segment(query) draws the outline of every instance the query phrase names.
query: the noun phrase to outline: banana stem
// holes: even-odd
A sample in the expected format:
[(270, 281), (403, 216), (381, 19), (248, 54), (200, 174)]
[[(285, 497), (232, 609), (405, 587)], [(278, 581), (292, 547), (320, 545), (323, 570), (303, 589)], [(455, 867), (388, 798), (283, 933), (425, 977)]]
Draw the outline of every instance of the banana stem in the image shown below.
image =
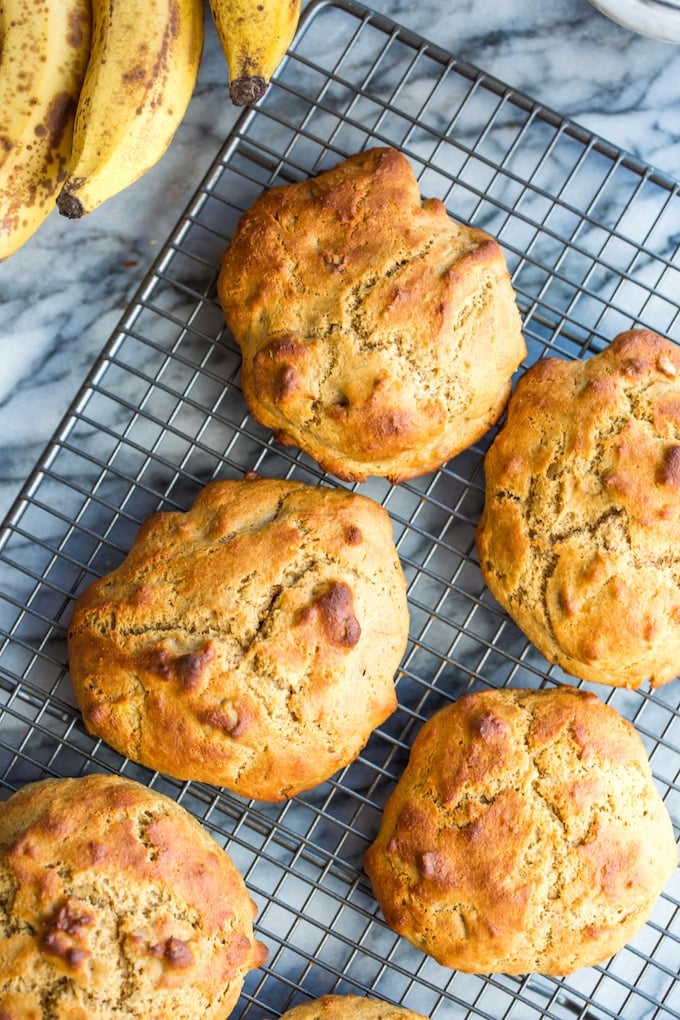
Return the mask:
[(255, 103), (265, 94), (267, 87), (267, 83), (264, 77), (260, 76), (255, 76), (251, 77), (242, 77), (234, 79), (229, 86), (229, 92), (231, 101), (238, 106), (249, 105)]
[(56, 198), (56, 204), (60, 214), (70, 219), (78, 219), (82, 217), (84, 213), (83, 205), (78, 197), (62, 190)]

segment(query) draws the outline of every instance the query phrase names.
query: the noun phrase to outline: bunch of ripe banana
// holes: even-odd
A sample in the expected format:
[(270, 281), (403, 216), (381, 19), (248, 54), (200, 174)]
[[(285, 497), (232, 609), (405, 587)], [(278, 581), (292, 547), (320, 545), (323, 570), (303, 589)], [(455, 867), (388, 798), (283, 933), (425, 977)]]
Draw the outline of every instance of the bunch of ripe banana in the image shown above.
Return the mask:
[[(56, 207), (67, 218), (80, 218), (138, 179), (161, 159), (183, 118), (195, 87), (203, 48), (205, 0), (0, 0), (0, 262), (20, 248)], [(228, 65), (231, 100), (240, 106), (260, 99), (294, 36), (300, 16), (301, 0), (210, 0), (210, 9)]]

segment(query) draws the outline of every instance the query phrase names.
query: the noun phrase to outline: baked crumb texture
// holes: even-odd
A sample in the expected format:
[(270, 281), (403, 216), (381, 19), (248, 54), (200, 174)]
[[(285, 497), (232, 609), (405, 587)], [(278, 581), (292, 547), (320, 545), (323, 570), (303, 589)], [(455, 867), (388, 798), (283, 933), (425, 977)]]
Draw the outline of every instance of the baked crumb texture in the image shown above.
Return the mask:
[(223, 257), (217, 290), (227, 322), (242, 351), (242, 390), (252, 414), (260, 423), (273, 430), (279, 442), (300, 447), (327, 471), (347, 480), (360, 481), (373, 474), (398, 482), (433, 470), (481, 437), (499, 418), (510, 394), (511, 377), (527, 353), (515, 298), (501, 247), (487, 233), (453, 221), (439, 199), (422, 199), (410, 162), (393, 148), (374, 148), (353, 156), (315, 178), (266, 190), (243, 215)]
[(604, 961), (624, 946), (645, 922), (679, 859), (671, 821), (653, 781), (643, 744), (631, 724), (594, 695), (566, 686), (552, 690), (509, 689), (474, 693), (441, 710), (425, 724), (414, 742), (408, 765), (387, 804), (379, 834), (365, 857), (366, 868), (387, 924), (444, 966), (472, 973), (541, 974), (560, 976)]
[(380, 1000), (352, 995), (325, 995), (316, 999), (299, 1005), (287, 1011), (281, 1016), (280, 1020), (427, 1020), (422, 1015), (406, 1008), (396, 1006)]
[(486, 499), (477, 534), (480, 566), (491, 592), (548, 661), (559, 664), (568, 674), (590, 681), (635, 688), (647, 681), (657, 687), (677, 677), (680, 660), (680, 350), (667, 339), (646, 330), (632, 330), (619, 335), (601, 353), (580, 362), (550, 358), (535, 363), (520, 379), (509, 405), (506, 421), (485, 458)]
[(0, 813), (0, 1016), (9, 1020), (125, 1020), (194, 1020), (198, 1017), (224, 1020), (236, 1004), (246, 973), (264, 963), (267, 950), (252, 936), (255, 906), (230, 858), (187, 811), (170, 799), (122, 777), (96, 774), (81, 779), (58, 779), (29, 784), (3, 804)]
[(178, 778), (222, 785), (244, 796), (274, 802), (316, 785), (356, 758), (371, 734), (396, 708), (395, 675), (407, 643), (409, 623), (405, 581), (387, 512), (371, 499), (345, 490), (273, 479), (253, 477), (209, 483), (188, 512), (159, 512), (144, 524), (120, 568), (91, 585), (77, 600), (68, 629), (69, 665), (76, 698), (88, 730), (131, 759)]

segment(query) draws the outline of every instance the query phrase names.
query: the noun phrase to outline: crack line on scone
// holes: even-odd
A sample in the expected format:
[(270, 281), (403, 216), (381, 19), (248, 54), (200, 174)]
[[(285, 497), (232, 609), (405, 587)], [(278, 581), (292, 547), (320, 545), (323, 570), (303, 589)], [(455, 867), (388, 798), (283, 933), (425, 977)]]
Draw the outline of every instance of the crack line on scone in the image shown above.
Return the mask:
[[(546, 548), (538, 554), (534, 548), (532, 557), (534, 568), (533, 573), (539, 576), (538, 595), (542, 607), (544, 624), (555, 643), (559, 645), (560, 640), (555, 630), (548, 597), (549, 585), (560, 563), (560, 553), (554, 551), (555, 546), (582, 535), (588, 535), (593, 539), (610, 521), (621, 519), (623, 523), (627, 518), (625, 512), (617, 507), (610, 507), (602, 513), (596, 521), (592, 522), (585, 521), (562, 532), (547, 535), (545, 539)], [(523, 604), (530, 601), (530, 592), (525, 586), (518, 584), (515, 590), (509, 593), (511, 601)], [(630, 536), (626, 528), (621, 529), (630, 547)]]
[[(183, 615), (179, 614), (170, 618), (149, 620), (137, 626), (128, 625), (116, 629), (111, 617), (101, 621), (95, 616), (87, 623), (103, 637), (116, 632), (127, 638), (142, 638), (146, 636), (177, 634), (185, 637), (189, 636), (196, 641), (215, 639), (231, 639), (247, 651), (255, 638), (246, 638), (237, 632), (230, 619), (226, 618), (219, 619), (214, 625), (195, 620), (190, 627)], [(298, 520), (297, 524), (302, 534), (300, 552), (306, 557), (292, 569), (286, 569), (270, 590), (266, 600), (258, 610), (258, 622), (255, 633), (259, 633), (267, 618), (284, 592), (298, 585), (310, 571), (322, 561), (317, 553), (307, 551), (307, 529), (304, 522)], [(242, 594), (250, 579), (257, 578), (257, 570), (254, 570), (239, 581), (239, 590)]]
[[(592, 537), (597, 533), (613, 522), (621, 523), (620, 536), (626, 540), (626, 544), (630, 547), (630, 529), (624, 526), (628, 523), (628, 515), (624, 508), (616, 506), (612, 506), (605, 509), (598, 517), (591, 521), (587, 520), (560, 531), (551, 532), (548, 536), (548, 540), (552, 546), (563, 543), (575, 537), (586, 534)], [(605, 548), (611, 547), (612, 539), (605, 534), (603, 538), (603, 544)]]
[(148, 832), (149, 828), (158, 819), (159, 815), (151, 812), (151, 810), (146, 810), (138, 813), (135, 818), (136, 827), (136, 836), (140, 843), (147, 851), (148, 859), (152, 861), (158, 860), (159, 852), (157, 844), (149, 837)]
[[(549, 783), (557, 778), (553, 770), (543, 769), (528, 743), (529, 729), (524, 732), (526, 750), (536, 771), (536, 778), (531, 785), (532, 793), (547, 809), (550, 815), (558, 824), (563, 839), (558, 843), (543, 839), (539, 840), (540, 848), (544, 854), (548, 844), (553, 846), (552, 882), (547, 900), (542, 911), (546, 926), (543, 951), (554, 942), (553, 909), (548, 903), (558, 901), (566, 888), (563, 865), (577, 848), (587, 846), (598, 838), (604, 818), (610, 817), (621, 824), (623, 817), (615, 802), (612, 788), (607, 791), (604, 801), (593, 801), (581, 821), (580, 831), (569, 832), (570, 813), (564, 814), (555, 798), (550, 796), (550, 790), (540, 784), (544, 781)], [(578, 763), (571, 762), (569, 770), (574, 779), (586, 779), (595, 772), (609, 772), (606, 761), (595, 754), (596, 760), (584, 765), (578, 753)], [(622, 789), (637, 789), (639, 779), (644, 783), (644, 775), (637, 762), (621, 762), (621, 768), (626, 776), (630, 776), (630, 785), (624, 780), (619, 784)], [(568, 725), (566, 737), (578, 747), (581, 742), (573, 719)]]
[(376, 287), (385, 279), (390, 279), (404, 269), (420, 260), (424, 260), (432, 246), (434, 239), (428, 239), (418, 251), (412, 252), (406, 256), (393, 261), (378, 273), (363, 276), (352, 285), (345, 300), (352, 328), (358, 341), (359, 351), (370, 351), (382, 345), (382, 335), (378, 334), (374, 340), (374, 330), (369, 326), (364, 325), (363, 317), (360, 313)]
[(217, 539), (210, 539), (205, 542), (202, 552), (207, 556), (212, 556), (220, 553), (223, 546), (227, 545), (236, 538), (245, 535), (259, 533), (280, 519), (286, 500), (281, 497), (270, 512), (265, 516), (259, 517), (247, 525), (240, 522), (238, 528), (219, 536)]
[[(525, 722), (521, 734), (525, 754), (533, 774), (528, 786), (534, 798), (543, 806), (548, 816), (555, 824), (557, 833), (561, 836), (561, 841), (556, 841), (546, 838), (546, 834), (539, 831), (538, 823), (535, 824), (535, 834), (534, 847), (544, 859), (549, 847), (552, 847), (551, 866), (545, 869), (545, 873), (550, 875), (551, 879), (546, 901), (540, 910), (545, 926), (543, 938), (536, 946), (537, 957), (546, 952), (554, 941), (553, 925), (555, 920), (553, 904), (560, 900), (566, 886), (563, 870), (564, 863), (580, 840), (575, 842), (569, 838), (568, 820), (554, 799), (550, 797), (545, 785), (555, 778), (551, 770), (542, 767), (530, 742), (531, 731), (535, 720), (535, 714), (531, 705), (526, 703), (524, 698), (518, 697), (513, 702), (524, 714)], [(575, 740), (574, 726), (572, 721), (568, 726), (570, 739)], [(539, 925), (534, 925), (535, 937), (538, 935)], [(582, 775), (588, 774), (586, 769), (580, 769)], [(593, 824), (590, 819), (588, 829)]]
[[(257, 611), (257, 622), (250, 634), (239, 633), (229, 619), (218, 620), (218, 624), (188, 627), (181, 615), (165, 620), (156, 619), (135, 627), (128, 626), (120, 631), (126, 638), (142, 639), (146, 637), (161, 638), (165, 635), (178, 635), (185, 638), (190, 637), (197, 643), (213, 640), (231, 640), (237, 644), (245, 657), (257, 641), (263, 637), (281, 599), (287, 592), (297, 587), (311, 573), (318, 569), (320, 581), (324, 577), (329, 567), (341, 570), (344, 577), (350, 577), (357, 583), (361, 577), (358, 570), (328, 556), (320, 556), (312, 550), (306, 552), (306, 557), (293, 568), (283, 572), (277, 583), (273, 584)], [(128, 674), (141, 690), (145, 686), (140, 678), (133, 674)], [(300, 551), (305, 553), (307, 544), (303, 538)], [(103, 637), (110, 633), (109, 628), (99, 630)], [(242, 593), (247, 581), (247, 577), (241, 584)], [(258, 576), (255, 570), (248, 578)]]
[[(311, 573), (319, 566), (320, 560), (319, 555), (307, 553), (306, 558), (293, 569), (284, 571), (278, 582), (270, 589), (267, 601), (258, 609), (258, 622), (250, 637), (229, 633), (239, 644), (245, 656), (259, 640), (266, 636), (268, 627), (272, 625), (272, 620), (278, 604), (286, 593), (295, 588)], [(303, 542), (301, 552), (305, 552), (305, 543)]]
[[(325, 410), (328, 405), (335, 406), (346, 406), (349, 402), (345, 392), (338, 387), (335, 377), (339, 362), (337, 345), (333, 340), (336, 324), (329, 323), (324, 334), (312, 337), (313, 340), (321, 340), (324, 344), (325, 357), (318, 360), (317, 369), (320, 373), (320, 378), (316, 397), (311, 401), (309, 423), (313, 427), (319, 427), (323, 419)], [(330, 382), (334, 386), (335, 392), (332, 396), (323, 395)], [(298, 423), (292, 422), (289, 418), (285, 418), (294, 428), (298, 428)]]
[(39, 999), (39, 1004), (41, 1020), (59, 1020), (59, 1014), (57, 1011), (63, 990), (72, 986), (72, 980), (65, 976), (58, 981), (45, 988), (38, 988), (37, 992)]
[[(533, 772), (530, 783), (532, 791), (548, 811), (550, 816), (558, 823), (562, 833), (566, 837), (567, 827), (565, 818), (557, 806), (547, 796), (540, 784), (552, 779), (553, 775), (550, 770), (543, 767), (537, 759), (536, 753), (531, 746), (530, 739), (532, 727), (535, 721), (535, 714), (531, 704), (527, 704), (527, 699), (518, 696), (513, 702), (524, 714), (525, 724), (522, 730), (522, 739), (526, 758)], [(573, 722), (569, 726), (569, 735), (571, 739), (575, 739)]]
[(125, 951), (126, 935), (124, 929), (125, 917), (118, 917), (116, 923), (116, 941), (119, 950), (118, 954), (120, 977), (116, 1009), (125, 1008), (127, 1003), (133, 1001), (137, 991), (134, 974), (134, 963), (129, 954)]

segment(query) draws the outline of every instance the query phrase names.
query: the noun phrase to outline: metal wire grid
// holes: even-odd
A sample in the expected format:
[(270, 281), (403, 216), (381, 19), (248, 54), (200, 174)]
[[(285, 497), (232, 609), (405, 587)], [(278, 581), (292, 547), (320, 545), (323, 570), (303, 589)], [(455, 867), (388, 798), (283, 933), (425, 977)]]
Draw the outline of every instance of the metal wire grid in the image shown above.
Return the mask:
[[(635, 323), (678, 337), (680, 199), (677, 185), (562, 118), (358, 4), (338, 1), (311, 6), (291, 52), (260, 108), (240, 119), (7, 519), (0, 541), (0, 764), (3, 797), (30, 780), (110, 769), (138, 779), (182, 802), (230, 852), (258, 905), (257, 931), (270, 950), (268, 965), (249, 975), (234, 1017), (276, 1017), (293, 1003), (331, 990), (377, 995), (434, 1017), (548, 1018), (680, 1017), (680, 883), (676, 872), (644, 930), (605, 967), (584, 969), (568, 980), (467, 975), (442, 968), (385, 928), (362, 869), (363, 854), (378, 829), (382, 806), (402, 770), (415, 732), (436, 709), (473, 687), (550, 685), (573, 680), (547, 664), (492, 600), (482, 582), (474, 549), (474, 529), (483, 501), (482, 457), (494, 432), (434, 474), (394, 487), (377, 478), (356, 487), (388, 508), (408, 582), (412, 632), (398, 678), (399, 709), (373, 736), (361, 757), (329, 782), (281, 806), (246, 802), (218, 788), (178, 782), (134, 765), (85, 733), (73, 701), (66, 664), (65, 628), (76, 593), (123, 559), (141, 522), (156, 508), (186, 508), (204, 482), (248, 471), (337, 485), (299, 452), (279, 447), (248, 415), (239, 386), (240, 357), (214, 300), (218, 260), (238, 217), (262, 188), (281, 181), (301, 179), (370, 144), (394, 144), (411, 158), (424, 194), (441, 196), (454, 216), (489, 229), (504, 246), (523, 318), (530, 362), (548, 354), (583, 358)], [(633, 721), (648, 750), (654, 774), (677, 829), (680, 818), (680, 723), (677, 681), (654, 693), (590, 688)]]

